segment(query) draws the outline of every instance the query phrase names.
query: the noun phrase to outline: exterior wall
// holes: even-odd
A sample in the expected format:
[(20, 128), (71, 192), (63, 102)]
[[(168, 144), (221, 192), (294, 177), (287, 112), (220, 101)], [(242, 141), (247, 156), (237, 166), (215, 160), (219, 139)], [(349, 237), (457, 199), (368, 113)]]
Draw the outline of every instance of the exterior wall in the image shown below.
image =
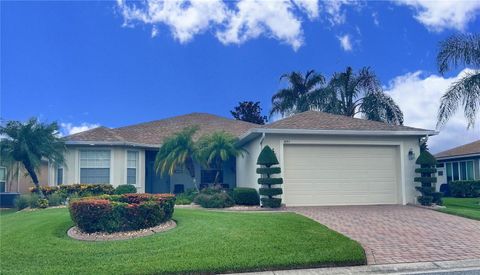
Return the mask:
[(261, 137), (259, 137), (246, 144), (243, 148), (248, 152), (242, 156), (237, 157), (236, 164), (236, 182), (239, 187), (246, 187), (258, 189), (259, 187), (257, 182), (258, 176), (256, 173), (256, 169), (257, 167), (256, 162), (262, 148), (260, 143), (261, 141)]
[[(346, 136), (309, 135), (277, 134), (266, 134), (263, 142), (263, 146), (268, 145), (275, 151), (279, 160), (281, 166), (283, 169), (283, 144), (300, 142), (301, 143), (335, 144), (356, 145), (391, 145), (398, 146), (398, 181), (400, 192), (400, 196), (399, 201), (406, 203), (416, 203), (417, 192), (414, 187), (417, 184), (412, 181), (416, 175), (414, 171), (416, 167), (415, 160), (418, 156), (420, 151), (418, 137), (410, 137), (406, 136), (398, 137), (393, 136), (391, 137)], [(256, 166), (256, 160), (260, 151), (260, 138), (251, 141), (244, 146), (251, 153), (246, 157), (237, 159), (237, 180), (238, 186), (247, 187), (259, 188), (257, 182), (258, 176), (255, 172)], [(408, 159), (408, 154), (411, 149), (416, 157), (412, 160)]]
[[(115, 187), (122, 184), (126, 184), (127, 158), (127, 151), (137, 151), (139, 154), (139, 160), (137, 172), (137, 183), (136, 187), (138, 192), (141, 193), (145, 192), (145, 150), (134, 147), (123, 147), (77, 146), (79, 147), (68, 146), (65, 156), (64, 174), (63, 178), (64, 184), (73, 184), (80, 183), (79, 151), (83, 149), (93, 149), (110, 150), (111, 155), (110, 166), (110, 184)], [(56, 167), (53, 165), (49, 165), (49, 174), (48, 183), (51, 187), (57, 185), (56, 180)]]
[[(31, 179), (26, 170), (19, 164), (19, 172), (15, 174), (16, 167), (7, 167), (7, 176), (5, 190), (7, 192), (18, 192), (22, 194), (26, 194), (30, 193), (30, 188), (35, 187)], [(39, 181), (40, 185), (44, 186), (48, 185), (49, 171), (47, 162), (42, 162), (41, 166), (37, 174)]]

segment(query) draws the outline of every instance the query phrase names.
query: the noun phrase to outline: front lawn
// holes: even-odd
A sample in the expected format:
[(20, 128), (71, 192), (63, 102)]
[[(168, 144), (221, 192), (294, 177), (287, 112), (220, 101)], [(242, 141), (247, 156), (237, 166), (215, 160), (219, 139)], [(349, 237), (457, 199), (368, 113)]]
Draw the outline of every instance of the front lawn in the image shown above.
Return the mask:
[(366, 263), (364, 251), (358, 243), (311, 220), (293, 213), (232, 213), (187, 209), (175, 209), (174, 219), (178, 222), (178, 227), (170, 231), (132, 240), (109, 242), (83, 242), (70, 239), (65, 233), (72, 225), (67, 209), (47, 209), (28, 212), (20, 212), (0, 217), (0, 250), (1, 274), (72, 274), (127, 273), (131, 274), (197, 272), (214, 272), (245, 271), (340, 265), (356, 265)]
[(480, 220), (480, 198), (453, 198), (447, 197), (449, 198), (443, 198), (444, 205), (447, 208), (439, 209), (439, 211), (460, 216), (477, 220)]

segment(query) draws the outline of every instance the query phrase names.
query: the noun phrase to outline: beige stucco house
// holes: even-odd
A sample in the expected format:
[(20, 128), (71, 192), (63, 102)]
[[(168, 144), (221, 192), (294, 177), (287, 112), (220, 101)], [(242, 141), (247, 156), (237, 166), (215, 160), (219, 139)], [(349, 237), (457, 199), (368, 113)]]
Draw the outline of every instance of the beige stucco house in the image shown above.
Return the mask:
[[(239, 144), (249, 153), (229, 161), (221, 170), (221, 181), (225, 187), (248, 187), (257, 188), (256, 160), (263, 146), (268, 145), (274, 149), (280, 162), (284, 184), (283, 200), (288, 206), (315, 205), (407, 204), (415, 202), (416, 193), (413, 182), (416, 157), (419, 153), (420, 139), (436, 134), (434, 131), (394, 125), (313, 111), (308, 111), (263, 126), (203, 113), (195, 113), (113, 129), (101, 127), (67, 137), (66, 165), (62, 167), (49, 166), (49, 185), (84, 183), (132, 184), (136, 186), (139, 192), (157, 193), (162, 192), (179, 192), (193, 187), (191, 178), (184, 169), (179, 169), (172, 175), (160, 175), (154, 171), (155, 154), (164, 139), (188, 126), (197, 125), (199, 129), (195, 138), (216, 131), (225, 131), (239, 137)], [(196, 181), (203, 187), (211, 183), (216, 172), (196, 165)]]

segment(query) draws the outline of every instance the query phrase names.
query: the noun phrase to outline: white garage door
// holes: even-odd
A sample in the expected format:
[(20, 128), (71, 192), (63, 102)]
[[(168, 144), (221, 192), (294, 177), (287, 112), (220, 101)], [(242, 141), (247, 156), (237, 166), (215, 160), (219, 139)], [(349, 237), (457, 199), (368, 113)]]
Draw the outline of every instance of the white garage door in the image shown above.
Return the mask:
[(397, 146), (364, 146), (334, 145), (284, 145), (284, 193), (283, 197), (285, 204), (290, 206), (313, 205), (350, 205), (373, 204), (399, 204), (399, 188), (397, 170)]

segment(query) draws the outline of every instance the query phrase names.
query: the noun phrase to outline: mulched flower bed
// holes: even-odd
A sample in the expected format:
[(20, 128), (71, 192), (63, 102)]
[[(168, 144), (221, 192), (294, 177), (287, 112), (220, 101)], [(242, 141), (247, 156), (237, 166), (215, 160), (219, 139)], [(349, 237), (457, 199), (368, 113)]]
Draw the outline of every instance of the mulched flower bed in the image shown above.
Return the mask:
[(101, 232), (89, 233), (85, 233), (81, 231), (76, 227), (70, 228), (67, 233), (69, 237), (77, 240), (86, 241), (111, 241), (132, 239), (134, 238), (143, 237), (170, 230), (176, 227), (175, 221), (170, 220), (157, 226), (139, 230), (134, 231), (130, 231), (109, 233)]

